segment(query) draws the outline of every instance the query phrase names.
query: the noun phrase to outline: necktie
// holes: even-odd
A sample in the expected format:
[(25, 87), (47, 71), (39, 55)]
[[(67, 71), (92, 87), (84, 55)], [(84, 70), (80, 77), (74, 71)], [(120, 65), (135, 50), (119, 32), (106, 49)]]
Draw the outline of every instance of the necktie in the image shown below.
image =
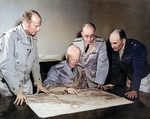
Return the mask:
[(72, 73), (74, 69), (75, 68), (71, 68)]
[(87, 51), (89, 48), (89, 44), (88, 44), (85, 50), (85, 53), (87, 53)]

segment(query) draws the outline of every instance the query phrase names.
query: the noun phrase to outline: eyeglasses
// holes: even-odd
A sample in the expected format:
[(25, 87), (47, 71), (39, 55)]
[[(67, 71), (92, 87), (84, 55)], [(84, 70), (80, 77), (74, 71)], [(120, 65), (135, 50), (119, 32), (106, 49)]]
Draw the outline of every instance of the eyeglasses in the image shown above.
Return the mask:
[(85, 38), (90, 38), (90, 39), (95, 37), (95, 35), (93, 34), (89, 35), (84, 35)]

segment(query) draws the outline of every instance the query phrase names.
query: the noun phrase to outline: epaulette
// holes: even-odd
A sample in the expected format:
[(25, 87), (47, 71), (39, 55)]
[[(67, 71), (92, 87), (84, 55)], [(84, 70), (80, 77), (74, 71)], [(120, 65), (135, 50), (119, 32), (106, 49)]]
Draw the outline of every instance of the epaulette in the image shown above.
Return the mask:
[(76, 38), (74, 41), (74, 42), (78, 42), (83, 40), (83, 38), (81, 36), (80, 38)]
[(94, 39), (98, 42), (103, 42), (104, 40), (104, 38), (98, 37), (97, 37)]
[(16, 27), (11, 30), (16, 32), (18, 29), (17, 27)]
[(8, 34), (7, 33), (17, 32), (18, 28), (16, 27), (15, 27), (11, 29), (4, 33)]
[(54, 66), (57, 68), (57, 69), (65, 67), (64, 66), (64, 64), (60, 63)]

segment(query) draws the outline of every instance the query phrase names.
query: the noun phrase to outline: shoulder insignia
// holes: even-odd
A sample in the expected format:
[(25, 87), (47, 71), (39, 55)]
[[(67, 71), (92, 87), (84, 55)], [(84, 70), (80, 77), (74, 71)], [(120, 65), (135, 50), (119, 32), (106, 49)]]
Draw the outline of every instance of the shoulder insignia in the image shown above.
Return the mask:
[(132, 40), (131, 44), (135, 46), (136, 46), (136, 42), (135, 44)]
[(80, 38), (76, 38), (74, 41), (74, 42), (78, 42), (83, 40), (83, 38), (81, 36)]
[(95, 40), (98, 42), (103, 42), (104, 40), (104, 38), (98, 37), (96, 36)]
[(60, 63), (54, 66), (57, 68), (57, 69), (65, 67), (64, 66), (64, 64), (62, 63)]

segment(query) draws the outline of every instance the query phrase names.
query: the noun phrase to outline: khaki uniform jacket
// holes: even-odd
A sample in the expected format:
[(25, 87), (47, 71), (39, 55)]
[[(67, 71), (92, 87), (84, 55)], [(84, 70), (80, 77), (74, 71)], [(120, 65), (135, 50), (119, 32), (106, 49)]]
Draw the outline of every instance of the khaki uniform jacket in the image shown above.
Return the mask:
[[(83, 38), (82, 37), (80, 38), (76, 38), (73, 43), (74, 45), (78, 46), (81, 50), (81, 55), (79, 63), (85, 68), (85, 73), (87, 78), (88, 86), (91, 88), (95, 87), (98, 84), (104, 84), (104, 83), (106, 79), (106, 77), (108, 73), (109, 64), (107, 54), (106, 48), (106, 44), (103, 38), (96, 37), (92, 44), (90, 46), (86, 54), (85, 51), (85, 43)], [(97, 84), (94, 84), (95, 83)]]
[(73, 87), (73, 86), (78, 79), (81, 80), (80, 78), (81, 78), (82, 67), (79, 65), (77, 65), (74, 69), (72, 73), (71, 68), (68, 64), (66, 60), (61, 62), (60, 63), (55, 65), (56, 66), (52, 66), (48, 73), (47, 77), (43, 83), (43, 86), (48, 89), (49, 88), (56, 85), (57, 84), (63, 84), (68, 87)]
[[(40, 72), (39, 60), (37, 48), (37, 39), (31, 36), (27, 36), (24, 31), (22, 25), (20, 25), (16, 27), (3, 34), (0, 38), (0, 73), (3, 77), (8, 85), (9, 89), (16, 95), (22, 92), (24, 87), (23, 87), (26, 82), (30, 79), (30, 72), (32, 71), (33, 76), (35, 85), (39, 84), (43, 84), (42, 83)], [(31, 42), (27, 39), (30, 38), (31, 40)]]

